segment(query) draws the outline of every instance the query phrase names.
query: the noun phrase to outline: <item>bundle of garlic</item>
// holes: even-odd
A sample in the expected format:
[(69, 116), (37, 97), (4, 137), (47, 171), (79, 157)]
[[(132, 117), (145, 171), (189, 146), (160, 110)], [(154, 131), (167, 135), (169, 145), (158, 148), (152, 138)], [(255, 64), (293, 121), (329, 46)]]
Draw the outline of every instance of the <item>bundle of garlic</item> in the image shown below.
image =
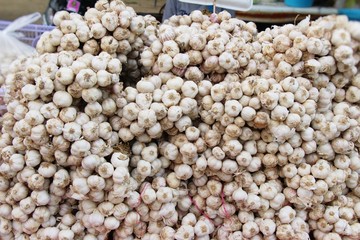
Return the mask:
[[(118, 132), (113, 130), (108, 120), (115, 115), (117, 110), (117, 95), (123, 88), (118, 79), (122, 69), (120, 60), (104, 52), (95, 57), (89, 53), (82, 55), (81, 51), (63, 51), (59, 53), (47, 53), (35, 58), (19, 59), (12, 63), (11, 68), (13, 72), (6, 77), (6, 96), (8, 112), (2, 117), (1, 156), (0, 170), (2, 181), (1, 217), (3, 225), (1, 229), (2, 239), (19, 238), (29, 236), (39, 239), (58, 237), (64, 239), (81, 237), (87, 233), (106, 238), (108, 232), (113, 230), (115, 219), (109, 215), (106, 221), (105, 229), (97, 229), (98, 225), (85, 225), (82, 219), (88, 217), (89, 210), (81, 211), (81, 200), (88, 199), (97, 202), (104, 202), (105, 183), (107, 184), (106, 193), (114, 189), (113, 174), (117, 173), (116, 164), (108, 164), (104, 157), (115, 155), (113, 147), (117, 146), (119, 142)], [(126, 173), (120, 172), (119, 178)]]
[(97, 55), (101, 52), (106, 52), (119, 59), (124, 67), (123, 73), (125, 78), (140, 79), (141, 74), (138, 61), (140, 53), (145, 46), (149, 46), (156, 38), (156, 29), (157, 21), (154, 17), (149, 15), (143, 16), (137, 15), (133, 8), (127, 6), (120, 0), (101, 0), (96, 3), (95, 8), (89, 8), (83, 16), (76, 13), (69, 13), (65, 11), (57, 12), (53, 19), (54, 25), (58, 27), (49, 32), (44, 33), (37, 45), (37, 51), (40, 53), (49, 53), (65, 51), (72, 51), (80, 49), (85, 53), (89, 53), (93, 55)]
[[(150, 16), (141, 17), (119, 0), (101, 0), (83, 16), (59, 12), (53, 21), (59, 27), (41, 38), (38, 45), (39, 57), (19, 59), (12, 63), (5, 80), (7, 112), (1, 120), (0, 157), (0, 239), (105, 239), (111, 236), (115, 239), (253, 239), (288, 239), (351, 240), (360, 238), (360, 199), (359, 172), (360, 120), (359, 25), (342, 16), (329, 16), (311, 23), (307, 18), (298, 24), (272, 28), (258, 33), (255, 25), (232, 18), (226, 11), (209, 17), (196, 10), (189, 16), (175, 16), (157, 28)], [(134, 84), (122, 86), (127, 80), (124, 73), (133, 77), (146, 76)]]
[(144, 67), (151, 68), (153, 74), (166, 73), (170, 72), (178, 76), (197, 82), (204, 79), (204, 75), (209, 75), (209, 79), (214, 82), (219, 82), (223, 80), (226, 73), (240, 73), (245, 77), (255, 72), (255, 62), (250, 54), (261, 46), (257, 43), (252, 41), (257, 32), (255, 24), (250, 22), (246, 23), (240, 19), (232, 18), (230, 14), (226, 11), (219, 13), (215, 20), (210, 16), (203, 15), (201, 11), (193, 11), (190, 16), (174, 16), (166, 23), (159, 27), (158, 40), (153, 42), (150, 47), (145, 49), (141, 55), (141, 62)]

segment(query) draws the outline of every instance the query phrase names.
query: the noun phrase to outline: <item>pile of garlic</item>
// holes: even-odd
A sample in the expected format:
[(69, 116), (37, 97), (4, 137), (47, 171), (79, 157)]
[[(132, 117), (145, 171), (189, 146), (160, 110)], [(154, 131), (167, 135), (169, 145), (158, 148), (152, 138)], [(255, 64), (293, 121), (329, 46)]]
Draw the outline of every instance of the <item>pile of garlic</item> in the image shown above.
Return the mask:
[[(256, 34), (256, 28), (224, 13), (218, 15), (219, 24), (195, 10), (190, 16), (175, 16), (159, 28), (159, 40), (143, 51), (141, 62), (155, 74), (144, 78), (134, 87), (125, 88), (125, 99), (128, 103), (122, 110), (122, 120), (128, 121), (128, 126), (123, 128), (120, 137), (123, 141), (136, 140), (138, 144), (160, 139), (159, 159), (165, 162), (165, 174), (161, 175), (166, 188), (178, 189), (185, 185), (190, 192), (178, 201), (178, 209), (201, 218), (211, 219), (203, 233), (196, 231), (196, 220), (184, 233), (201, 238), (210, 234), (218, 239), (237, 239), (241, 235), (247, 239), (307, 239), (311, 231), (316, 239), (360, 238), (357, 207), (360, 206), (358, 191), (360, 116), (359, 102), (360, 98), (358, 65), (360, 59), (359, 50), (358, 23), (349, 22), (344, 16), (329, 16), (310, 23), (308, 18), (296, 25), (287, 25), (270, 29)], [(134, 159), (132, 177), (146, 179), (150, 170), (150, 164), (143, 163), (144, 157)], [(170, 230), (160, 225), (178, 239), (186, 239), (181, 228)], [(170, 221), (158, 214), (167, 227)], [(177, 223), (173, 210), (169, 216)], [(214, 225), (218, 227), (215, 233)]]
[[(39, 56), (19, 59), (12, 63), (5, 80), (7, 112), (1, 120), (0, 157), (0, 239), (108, 239), (212, 239), (281, 239), (351, 240), (360, 238), (360, 189), (359, 185), (360, 157), (358, 152), (360, 144), (360, 44), (359, 23), (351, 22), (344, 16), (328, 16), (312, 22), (306, 19), (295, 25), (290, 24), (258, 32), (255, 24), (232, 18), (226, 11), (210, 17), (196, 10), (188, 16), (174, 16), (158, 27), (151, 16), (141, 17), (119, 0), (101, 0), (83, 16), (60, 12), (53, 18), (57, 28), (42, 37), (38, 45)], [(142, 80), (130, 84), (128, 76)]]

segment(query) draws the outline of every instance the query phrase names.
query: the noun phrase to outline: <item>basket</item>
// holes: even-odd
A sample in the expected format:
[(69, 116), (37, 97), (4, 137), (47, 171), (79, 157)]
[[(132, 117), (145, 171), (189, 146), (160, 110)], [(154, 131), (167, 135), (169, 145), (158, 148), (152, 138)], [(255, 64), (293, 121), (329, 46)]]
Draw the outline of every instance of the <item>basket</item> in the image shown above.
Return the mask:
[[(53, 30), (55, 26), (40, 25), (34, 24), (30, 24), (15, 32), (23, 33), (21, 34), (24, 35), (18, 38), (18, 39), (23, 42), (31, 46), (35, 47), (37, 42), (42, 34), (42, 33)], [(0, 20), (0, 31), (5, 29), (11, 22), (12, 21), (6, 21)]]

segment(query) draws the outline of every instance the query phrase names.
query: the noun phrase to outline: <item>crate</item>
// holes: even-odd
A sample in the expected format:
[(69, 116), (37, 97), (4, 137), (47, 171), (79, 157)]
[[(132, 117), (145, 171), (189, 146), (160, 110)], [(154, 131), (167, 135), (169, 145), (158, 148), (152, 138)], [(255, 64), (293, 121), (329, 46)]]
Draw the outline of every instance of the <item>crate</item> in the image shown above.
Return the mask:
[[(30, 24), (15, 32), (23, 33), (22, 34), (18, 39), (23, 42), (31, 46), (35, 47), (37, 42), (42, 34), (45, 32), (50, 31), (55, 28), (53, 27), (55, 26), (40, 25), (34, 24)], [(11, 21), (6, 21), (0, 20), (0, 31), (5, 29), (8, 25), (12, 23)]]

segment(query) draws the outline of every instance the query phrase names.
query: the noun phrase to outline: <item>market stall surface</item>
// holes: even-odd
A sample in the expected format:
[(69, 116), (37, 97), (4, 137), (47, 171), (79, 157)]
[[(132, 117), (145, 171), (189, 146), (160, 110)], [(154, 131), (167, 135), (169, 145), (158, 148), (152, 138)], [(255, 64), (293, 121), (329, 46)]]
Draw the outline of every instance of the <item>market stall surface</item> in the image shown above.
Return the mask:
[(4, 0), (0, 0), (0, 19), (3, 20), (13, 20), (20, 16), (28, 14), (35, 12), (44, 12), (47, 6), (48, 2), (49, 1), (39, 0), (14, 0), (10, 1)]

